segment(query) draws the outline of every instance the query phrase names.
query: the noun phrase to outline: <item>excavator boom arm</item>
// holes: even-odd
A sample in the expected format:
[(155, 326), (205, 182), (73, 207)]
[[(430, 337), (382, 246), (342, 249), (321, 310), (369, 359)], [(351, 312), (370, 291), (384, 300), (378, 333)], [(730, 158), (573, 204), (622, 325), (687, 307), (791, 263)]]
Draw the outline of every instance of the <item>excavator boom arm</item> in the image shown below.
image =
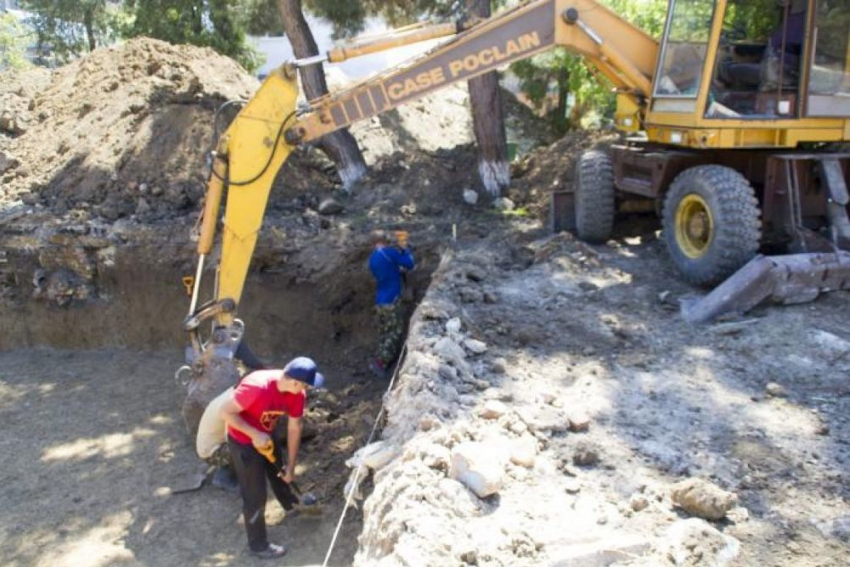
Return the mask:
[[(457, 82), (466, 80), (558, 45), (585, 56), (623, 92), (634, 98), (638, 109), (650, 94), (651, 78), (656, 61), (659, 43), (594, 0), (535, 0), (471, 24), (440, 24), (433, 26), (411, 26), (401, 33), (363, 41), (350, 47), (334, 49), (325, 56), (285, 65), (272, 73), (232, 123), (220, 141), (210, 179), (198, 249), (200, 255), (198, 273), (202, 273), (203, 259), (212, 251), (217, 221), (217, 212), (225, 186), (228, 191), (215, 299), (219, 306), (195, 306), (200, 278), (196, 278), (192, 303), (185, 327), (189, 330), (196, 329), (207, 312), (222, 326), (230, 324), (238, 306), (274, 177), (296, 144), (311, 141)], [(451, 35), (450, 39), (424, 55), (344, 91), (312, 101), (310, 111), (296, 118), (297, 85), (295, 66), (313, 64), (325, 60), (336, 61), (401, 45)]]
[[(595, 0), (536, 0), (501, 13), (464, 30), (460, 23), (456, 27), (460, 32), (448, 41), (420, 57), (342, 92), (314, 101), (313, 111), (301, 118), (286, 132), (286, 141), (291, 144), (314, 140), (336, 130), (376, 115), (459, 81), (464, 81), (559, 45), (587, 57), (589, 63), (597, 66), (618, 87), (637, 97), (649, 97), (651, 88), (651, 78), (656, 61), (658, 46), (656, 41), (622, 19)], [(432, 28), (419, 30), (420, 37), (429, 38), (445, 35), (454, 26), (445, 24)], [(325, 60), (343, 61), (344, 48), (330, 51)], [(392, 47), (399, 45), (399, 40), (388, 39), (382, 44)], [(362, 51), (353, 48), (352, 53), (358, 56)]]

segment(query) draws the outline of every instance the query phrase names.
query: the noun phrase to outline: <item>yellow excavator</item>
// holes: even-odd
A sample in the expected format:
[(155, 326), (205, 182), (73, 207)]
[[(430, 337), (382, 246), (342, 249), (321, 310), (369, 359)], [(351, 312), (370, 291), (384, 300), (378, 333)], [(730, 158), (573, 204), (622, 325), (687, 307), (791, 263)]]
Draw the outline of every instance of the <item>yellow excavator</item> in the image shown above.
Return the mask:
[[(801, 302), (825, 290), (850, 287), (850, 222), (847, 215), (850, 156), (829, 148), (850, 140), (850, 0), (670, 0), (664, 32), (660, 43), (594, 0), (532, 0), (487, 19), (445, 24), (419, 24), (334, 49), (321, 56), (285, 64), (270, 75), (221, 137), (214, 156), (204, 208), (190, 309), (184, 325), (191, 338), (186, 365), (178, 373), (189, 389), (183, 413), (191, 432), (208, 402), (237, 379), (232, 359), (244, 331), (236, 313), (273, 180), (294, 147), (383, 112), (458, 81), (463, 81), (559, 45), (581, 55), (614, 85), (617, 100), (615, 124), (630, 136), (607, 152), (590, 151), (580, 157), (576, 187), (552, 194), (553, 228), (574, 230), (582, 240), (601, 243), (609, 237), (617, 213), (650, 210), (660, 214), (670, 259), (685, 280), (698, 285), (723, 284), (696, 304), (683, 307), (683, 314), (691, 321), (705, 321), (730, 311), (745, 311), (764, 299)], [(345, 90), (309, 102), (305, 109), (296, 109), (298, 67), (336, 61), (443, 36), (446, 40), (426, 54)], [(214, 297), (203, 305), (197, 305), (205, 258), (213, 250), (221, 200), (228, 189)], [(784, 256), (758, 256), (761, 245), (781, 246), (791, 253)], [(203, 340), (198, 329), (211, 320), (213, 331)]]

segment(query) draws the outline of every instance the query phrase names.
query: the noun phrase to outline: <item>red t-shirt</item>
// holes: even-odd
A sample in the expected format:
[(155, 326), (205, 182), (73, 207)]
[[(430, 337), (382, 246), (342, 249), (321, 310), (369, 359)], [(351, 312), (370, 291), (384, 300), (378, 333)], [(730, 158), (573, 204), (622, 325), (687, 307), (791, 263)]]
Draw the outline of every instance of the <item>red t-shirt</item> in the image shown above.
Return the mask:
[[(250, 425), (259, 430), (269, 433), (273, 430), (279, 418), (284, 415), (294, 418), (300, 418), (303, 414), (306, 398), (306, 391), (296, 394), (288, 392), (279, 392), (276, 381), (280, 374), (281, 370), (261, 370), (253, 372), (244, 378), (234, 389), (234, 397), (236, 401), (244, 410), (238, 414)], [(250, 437), (228, 425), (228, 434), (239, 443), (248, 445), (252, 444)]]

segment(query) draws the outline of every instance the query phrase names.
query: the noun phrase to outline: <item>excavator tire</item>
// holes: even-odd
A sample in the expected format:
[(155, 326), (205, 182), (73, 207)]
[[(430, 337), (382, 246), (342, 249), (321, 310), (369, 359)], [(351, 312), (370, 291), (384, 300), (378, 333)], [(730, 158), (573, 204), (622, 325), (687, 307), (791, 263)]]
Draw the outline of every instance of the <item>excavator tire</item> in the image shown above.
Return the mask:
[(756, 255), (761, 237), (760, 211), (755, 192), (747, 179), (732, 168), (716, 165), (703, 165), (688, 169), (678, 175), (671, 185), (665, 200), (662, 221), (665, 242), (671, 258), (685, 280), (693, 285), (708, 286), (721, 282), (740, 268)]
[(612, 230), (615, 212), (615, 189), (613, 179), (613, 166), (610, 157), (604, 152), (595, 150), (582, 153), (577, 168), (577, 179), (575, 199), (576, 229), (578, 237), (582, 240), (593, 243), (605, 242), (610, 236)]

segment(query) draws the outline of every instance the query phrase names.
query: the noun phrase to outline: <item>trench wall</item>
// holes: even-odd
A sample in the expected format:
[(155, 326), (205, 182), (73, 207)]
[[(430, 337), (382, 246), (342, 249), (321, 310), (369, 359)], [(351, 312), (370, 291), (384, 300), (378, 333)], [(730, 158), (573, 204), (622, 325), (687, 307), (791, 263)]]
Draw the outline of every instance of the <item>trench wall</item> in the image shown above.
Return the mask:
[[(0, 349), (51, 347), (69, 349), (91, 349), (105, 347), (152, 349), (184, 348), (188, 341), (181, 325), (189, 307), (189, 298), (180, 278), (194, 272), (195, 257), (189, 246), (164, 243), (86, 248), (77, 241), (67, 241), (62, 244), (39, 247), (6, 247), (2, 271), (2, 316), (0, 320)], [(337, 362), (356, 350), (371, 348), (375, 338), (372, 315), (374, 284), (366, 266), (367, 251), (360, 245), (348, 252), (341, 251), (322, 275), (305, 276), (305, 266), (296, 263), (273, 269), (253, 269), (248, 278), (238, 314), (246, 323), (246, 335), (253, 349), (264, 358), (276, 360), (295, 352)], [(411, 296), (421, 296), (429, 283), (432, 258), (428, 251), (421, 251), (420, 269), (410, 275)], [(204, 277), (205, 289), (202, 298), (209, 298), (215, 274), (210, 270)], [(278, 251), (258, 248), (257, 257), (274, 257)]]

